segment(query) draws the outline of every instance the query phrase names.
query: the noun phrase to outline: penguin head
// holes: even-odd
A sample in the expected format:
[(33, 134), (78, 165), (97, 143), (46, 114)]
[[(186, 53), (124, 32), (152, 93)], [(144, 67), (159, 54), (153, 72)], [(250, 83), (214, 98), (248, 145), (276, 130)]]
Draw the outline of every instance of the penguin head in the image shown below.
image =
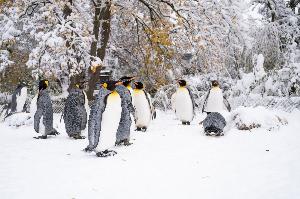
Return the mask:
[(135, 78), (133, 77), (124, 76), (120, 78), (119, 81), (122, 81), (124, 86), (126, 87), (130, 85), (131, 81)]
[(142, 82), (134, 82), (135, 88), (140, 90), (144, 88), (144, 86)]
[(187, 84), (185, 80), (178, 80), (178, 83), (181, 87), (185, 87)]
[(49, 82), (48, 80), (41, 80), (39, 83), (39, 91), (44, 90), (48, 88)]
[(109, 80), (111, 81), (104, 82), (108, 85), (107, 86), (106, 88), (111, 91), (114, 91), (116, 87), (116, 85), (118, 82), (119, 81), (115, 81)]
[(214, 80), (210, 83), (212, 83), (212, 87), (219, 87), (219, 85), (218, 81)]

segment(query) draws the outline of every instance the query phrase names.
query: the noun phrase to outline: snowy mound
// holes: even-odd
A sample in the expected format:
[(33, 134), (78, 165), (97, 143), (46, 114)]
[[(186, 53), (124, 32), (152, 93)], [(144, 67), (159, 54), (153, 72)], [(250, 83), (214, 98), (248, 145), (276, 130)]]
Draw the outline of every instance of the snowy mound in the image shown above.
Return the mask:
[(287, 125), (288, 123), (286, 119), (280, 114), (274, 111), (266, 109), (266, 108), (260, 106), (255, 108), (251, 107), (240, 107), (233, 111), (231, 116), (231, 120), (233, 124), (234, 125), (240, 130), (250, 130), (256, 128), (263, 128), (270, 131), (275, 129), (279, 129), (282, 125)]
[(5, 119), (5, 123), (9, 126), (18, 127), (25, 125), (29, 125), (33, 123), (32, 122), (31, 117), (29, 113), (17, 113), (13, 114)]

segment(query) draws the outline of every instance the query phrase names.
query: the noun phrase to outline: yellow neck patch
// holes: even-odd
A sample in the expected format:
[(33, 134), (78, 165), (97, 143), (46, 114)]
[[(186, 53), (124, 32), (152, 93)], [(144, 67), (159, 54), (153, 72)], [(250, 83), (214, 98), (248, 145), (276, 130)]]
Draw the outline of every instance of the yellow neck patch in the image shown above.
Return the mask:
[(185, 86), (181, 86), (180, 85), (179, 90), (185, 90), (187, 88)]
[(45, 83), (48, 88), (49, 83), (48, 79), (47, 81), (46, 79)]
[(133, 88), (129, 85), (125, 87), (128, 89), (132, 89)]
[(103, 88), (107, 88), (107, 83), (104, 83), (102, 84)]
[(139, 94), (137, 93), (142, 93), (144, 91), (141, 89), (134, 89), (134, 93)]
[(108, 99), (108, 101), (112, 101), (113, 99), (113, 101), (119, 99), (120, 98), (119, 94), (115, 91), (113, 91), (113, 92), (109, 94)]

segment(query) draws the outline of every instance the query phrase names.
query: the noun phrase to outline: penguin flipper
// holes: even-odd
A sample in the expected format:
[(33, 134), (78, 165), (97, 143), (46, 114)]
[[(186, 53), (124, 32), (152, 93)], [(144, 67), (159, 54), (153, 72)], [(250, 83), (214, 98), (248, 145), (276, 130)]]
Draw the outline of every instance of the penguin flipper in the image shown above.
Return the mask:
[(192, 93), (190, 88), (188, 86), (187, 89), (189, 93), (190, 97), (192, 101), (193, 109), (193, 113), (195, 116), (195, 100)]
[(202, 109), (202, 113), (205, 112), (205, 108), (207, 103), (207, 101), (209, 97), (211, 89), (208, 91), (208, 92), (204, 101)]

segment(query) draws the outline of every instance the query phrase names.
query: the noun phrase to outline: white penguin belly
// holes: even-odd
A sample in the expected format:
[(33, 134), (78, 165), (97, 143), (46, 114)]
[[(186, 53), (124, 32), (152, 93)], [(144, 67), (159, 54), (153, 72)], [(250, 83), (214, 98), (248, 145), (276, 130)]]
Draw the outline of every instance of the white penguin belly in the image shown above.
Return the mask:
[(21, 95), (17, 96), (16, 101), (17, 103), (16, 112), (22, 112), (27, 98), (27, 88), (25, 87), (24, 86), (21, 90), (20, 94)]
[(208, 97), (205, 111), (208, 112), (220, 112), (224, 110), (223, 107), (223, 97), (222, 90), (219, 88), (212, 88), (210, 92), (209, 97)]
[(87, 116), (87, 122), (89, 119), (90, 108), (88, 104), (88, 99), (86, 93), (83, 91), (85, 99), (85, 105), (84, 105), (86, 110)]
[(35, 112), (36, 114), (37, 108), (37, 101), (38, 95), (37, 95), (31, 100), (30, 109), (30, 114), (33, 119), (34, 117)]
[(135, 109), (136, 125), (138, 127), (148, 127), (149, 124), (151, 119), (151, 112), (150, 108), (149, 103), (144, 92), (142, 91), (135, 91), (134, 96), (134, 105)]
[(46, 132), (44, 123), (43, 122), (43, 115), (40, 119), (39, 126), (39, 133), (42, 133), (40, 134), (45, 135)]
[(119, 124), (121, 116), (121, 109), (122, 111), (121, 104), (121, 99), (119, 95), (114, 94), (110, 94), (107, 99), (107, 104), (102, 116), (100, 137), (98, 145), (96, 149), (97, 152), (103, 151), (108, 149), (114, 147), (116, 139), (116, 134)]
[(192, 121), (193, 117), (193, 106), (191, 98), (189, 92), (186, 88), (179, 88), (176, 93), (175, 98), (175, 106), (176, 114), (177, 118), (181, 121), (188, 122)]

